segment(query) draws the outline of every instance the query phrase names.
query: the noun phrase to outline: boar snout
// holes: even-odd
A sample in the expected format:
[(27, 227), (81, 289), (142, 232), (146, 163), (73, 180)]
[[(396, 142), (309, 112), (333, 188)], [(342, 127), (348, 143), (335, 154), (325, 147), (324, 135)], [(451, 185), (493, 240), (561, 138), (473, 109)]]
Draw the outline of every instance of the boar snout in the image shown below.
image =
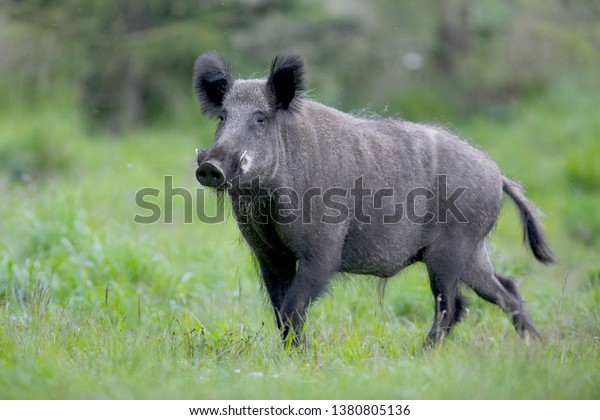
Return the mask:
[(196, 177), (199, 182), (204, 186), (214, 188), (218, 188), (224, 185), (225, 181), (225, 176), (223, 171), (218, 164), (214, 161), (208, 161), (200, 164), (196, 172)]

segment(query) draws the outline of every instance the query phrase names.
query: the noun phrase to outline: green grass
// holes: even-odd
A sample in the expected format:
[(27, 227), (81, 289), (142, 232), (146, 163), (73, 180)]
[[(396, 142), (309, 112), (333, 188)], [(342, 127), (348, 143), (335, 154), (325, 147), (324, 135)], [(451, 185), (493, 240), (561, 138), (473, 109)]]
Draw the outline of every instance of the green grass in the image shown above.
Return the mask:
[[(516, 277), (534, 320), (545, 338), (543, 342), (519, 341), (504, 313), (470, 293), (470, 313), (441, 348), (427, 353), (416, 352), (431, 322), (433, 304), (423, 266), (412, 267), (390, 282), (381, 303), (375, 279), (340, 277), (329, 294), (312, 307), (307, 326), (311, 347), (298, 351), (284, 352), (251, 259), (231, 218), (222, 224), (184, 223), (183, 200), (176, 200), (174, 223), (134, 224), (136, 190), (146, 187), (162, 189), (164, 175), (172, 175), (174, 186), (196, 189), (193, 173), (194, 148), (211, 142), (213, 125), (200, 121), (178, 127), (160, 126), (115, 138), (89, 133), (73, 108), (48, 106), (35, 110), (3, 110), (0, 122), (0, 398), (222, 398), (409, 399), (432, 398), (600, 398), (600, 264), (597, 259), (600, 236), (600, 179), (597, 164), (600, 153), (600, 128), (597, 97), (558, 93), (522, 104), (500, 122), (483, 116), (461, 124), (458, 130), (492, 155), (508, 175), (522, 181), (546, 215), (544, 222), (562, 264), (547, 268), (536, 263), (521, 242), (521, 229), (514, 206), (507, 204), (492, 242), (495, 263), (502, 272)], [(164, 207), (162, 195), (154, 201)]]

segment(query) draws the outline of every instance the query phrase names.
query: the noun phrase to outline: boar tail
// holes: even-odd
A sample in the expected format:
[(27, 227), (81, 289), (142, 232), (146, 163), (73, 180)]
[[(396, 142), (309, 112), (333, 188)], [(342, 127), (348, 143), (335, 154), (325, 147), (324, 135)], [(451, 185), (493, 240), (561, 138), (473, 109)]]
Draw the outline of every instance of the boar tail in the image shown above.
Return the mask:
[(545, 236), (543, 227), (539, 219), (539, 211), (535, 205), (527, 198), (521, 185), (514, 181), (503, 176), (502, 181), (502, 189), (514, 202), (518, 208), (523, 226), (524, 230), (524, 240), (527, 240), (536, 259), (542, 263), (546, 264), (555, 263), (556, 259), (553, 253), (549, 243)]

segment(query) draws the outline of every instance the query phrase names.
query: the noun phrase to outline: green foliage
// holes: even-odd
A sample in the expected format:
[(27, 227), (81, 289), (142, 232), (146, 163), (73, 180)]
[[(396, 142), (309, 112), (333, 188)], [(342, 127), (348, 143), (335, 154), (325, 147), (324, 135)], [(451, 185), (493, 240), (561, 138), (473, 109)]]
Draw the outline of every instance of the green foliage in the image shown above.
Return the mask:
[[(8, 111), (6, 116), (3, 120), (3, 128), (0, 134), (0, 173), (8, 174), (12, 179), (27, 182), (40, 181), (60, 173), (69, 173), (73, 168), (78, 156), (79, 147), (81, 134), (79, 121), (75, 118), (64, 118), (52, 110), (40, 106), (28, 108), (26, 117), (22, 114), (26, 111)], [(23, 123), (26, 118), (30, 120)]]
[[(332, 104), (345, 104), (347, 110), (369, 108), (379, 111), (396, 102), (407, 105), (408, 113), (428, 119), (445, 118), (449, 110), (460, 116), (520, 100), (568, 78), (598, 85), (595, 70), (600, 54), (596, 47), (599, 35), (597, 20), (591, 19), (596, 10), (592, 3), (576, 2), (568, 7), (557, 1), (525, 1), (507, 2), (499, 0), (405, 1), (397, 4), (353, 2), (349, 3), (251, 1), (240, 0), (195, 2), (156, 0), (143, 2), (70, 0), (66, 1), (8, 0), (0, 10), (0, 52), (4, 60), (0, 65), (0, 86), (34, 100), (60, 91), (56, 84), (69, 83), (78, 91), (79, 106), (95, 125), (117, 132), (146, 125), (162, 118), (170, 119), (190, 108), (192, 97), (190, 83), (193, 61), (203, 51), (218, 50), (232, 62), (235, 76), (263, 76), (275, 54), (290, 52), (302, 53), (309, 65), (309, 87), (317, 89), (320, 98)], [(434, 106), (433, 98), (443, 98), (443, 106)]]
[(597, 247), (600, 240), (600, 215), (598, 211), (600, 204), (600, 194), (596, 192), (591, 194), (574, 193), (570, 198), (578, 205), (574, 206), (568, 206), (565, 216), (567, 219), (567, 225), (569, 229), (569, 234), (575, 239), (591, 247)]
[(600, 159), (598, 159), (600, 151), (600, 137), (596, 137), (582, 146), (570, 152), (565, 162), (567, 175), (571, 185), (585, 193), (600, 193)]
[(24, 132), (18, 133), (8, 141), (1, 142), (0, 151), (0, 164), (4, 170), (8, 172), (14, 179), (18, 179), (26, 181), (30, 180), (32, 176), (39, 178), (49, 175), (57, 171), (64, 170), (68, 168), (72, 162), (73, 158), (72, 154), (60, 148), (60, 143), (57, 143), (55, 138), (48, 136), (44, 129), (36, 128), (27, 128)]
[(483, 116), (461, 123), (457, 130), (481, 144), (510, 175), (525, 182), (533, 199), (546, 213), (545, 223), (562, 265), (546, 269), (536, 264), (521, 244), (521, 231), (516, 212), (509, 203), (492, 238), (496, 267), (515, 278), (546, 341), (526, 343), (518, 340), (506, 315), (468, 291), (470, 313), (440, 350), (419, 354), (419, 347), (429, 326), (433, 304), (424, 268), (417, 265), (389, 282), (380, 301), (376, 278), (339, 278), (329, 294), (312, 307), (306, 330), (310, 348), (284, 351), (251, 258), (231, 218), (219, 225), (183, 224), (182, 202), (174, 202), (174, 224), (135, 225), (134, 192), (145, 187), (163, 188), (163, 173), (173, 176), (173, 184), (194, 191), (193, 146), (207, 146), (214, 126), (195, 122), (129, 133), (115, 141), (87, 132), (65, 105), (46, 107), (44, 112), (1, 114), (2, 137), (29, 127), (55, 127), (48, 132), (67, 134), (77, 155), (67, 171), (57, 170), (46, 180), (35, 178), (28, 184), (12, 183), (8, 171), (1, 172), (0, 233), (0, 397), (5, 398), (404, 398), (598, 398), (600, 394), (599, 370), (600, 300), (596, 244), (572, 233), (577, 223), (590, 227), (599, 193), (571, 185), (567, 163), (574, 143), (593, 152), (598, 128), (586, 92), (556, 93), (519, 106), (499, 120)]
[(429, 122), (433, 119), (439, 122), (444, 121), (449, 121), (455, 118), (460, 114), (455, 105), (444, 100), (443, 95), (437, 90), (433, 89), (428, 91), (416, 90), (408, 92), (388, 107), (388, 110), (393, 110), (399, 113), (401, 118), (412, 121)]
[[(0, 12), (0, 19), (6, 20), (6, 29), (0, 32), (0, 51), (7, 51), (5, 72), (0, 65), (0, 85), (15, 83), (14, 69), (28, 69), (18, 75), (19, 84), (26, 94), (36, 96), (35, 90), (54, 93), (52, 81), (67, 80), (80, 91), (80, 104), (90, 121), (113, 132), (136, 128), (165, 116), (170, 116), (190, 106), (188, 99), (192, 97), (190, 84), (193, 62), (197, 56), (208, 50), (219, 50), (223, 53), (238, 50), (237, 54), (228, 54), (238, 62), (237, 71), (260, 68), (266, 72), (275, 54), (288, 50), (300, 36), (310, 43), (319, 40), (321, 55), (339, 48), (339, 42), (349, 43), (361, 34), (358, 26), (330, 16), (317, 3), (275, 2), (268, 0), (253, 2), (238, 0), (226, 2), (177, 2), (162, 0), (143, 2), (117, 1), (93, 1), (43, 2), (28, 1), (9, 1)], [(261, 45), (261, 38), (278, 40), (278, 44)], [(307, 51), (309, 59), (317, 56), (317, 51)], [(14, 51), (14, 45), (24, 45), (20, 50)], [(289, 20), (288, 15), (296, 16), (296, 20)]]

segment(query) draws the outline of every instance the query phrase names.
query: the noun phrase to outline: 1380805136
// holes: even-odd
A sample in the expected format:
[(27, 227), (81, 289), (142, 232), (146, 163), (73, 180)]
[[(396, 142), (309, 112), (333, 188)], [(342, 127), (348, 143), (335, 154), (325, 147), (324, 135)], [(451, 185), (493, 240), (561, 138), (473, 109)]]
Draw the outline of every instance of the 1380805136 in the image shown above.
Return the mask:
[(403, 415), (406, 416), (410, 415), (410, 410), (409, 405), (391, 404), (341, 404), (337, 405), (332, 405), (331, 410), (333, 415), (377, 415), (386, 416), (384, 415), (397, 416)]

